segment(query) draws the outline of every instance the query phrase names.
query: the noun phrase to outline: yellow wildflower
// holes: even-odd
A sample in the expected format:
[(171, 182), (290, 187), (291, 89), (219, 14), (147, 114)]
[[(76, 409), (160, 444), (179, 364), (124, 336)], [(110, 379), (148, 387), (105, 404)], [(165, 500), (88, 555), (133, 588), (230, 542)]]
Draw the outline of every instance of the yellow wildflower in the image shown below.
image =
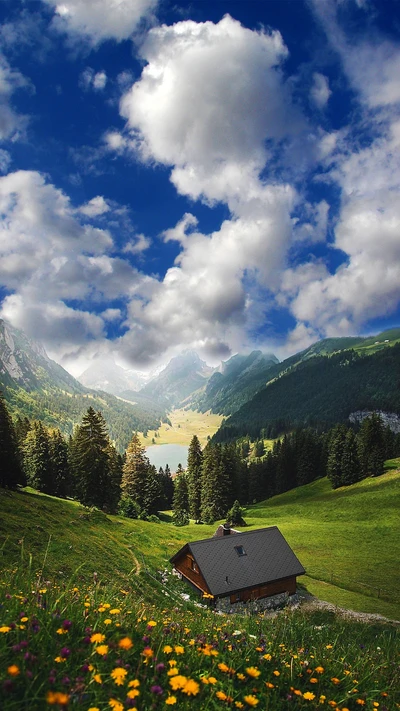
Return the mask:
[(123, 685), (125, 681), (125, 678), (127, 674), (127, 670), (122, 667), (116, 667), (111, 671), (110, 675), (113, 679), (116, 685)]
[(301, 690), (297, 689), (295, 689), (294, 688), (293, 693), (298, 696), (302, 696), (302, 694)]
[(328, 700), (328, 705), (329, 705), (333, 708), (337, 706), (337, 704), (334, 700), (330, 700), (329, 702)]
[(118, 647), (122, 649), (127, 650), (131, 649), (133, 645), (132, 641), (129, 637), (125, 637), (118, 641)]
[(254, 695), (248, 695), (244, 697), (244, 701), (250, 706), (255, 707), (257, 704), (258, 706), (259, 701)]
[(263, 655), (263, 659), (268, 660), (266, 661), (270, 661), (272, 658), (271, 654), (267, 653), (268, 654)]
[(53, 660), (57, 663), (62, 663), (66, 661), (66, 658), (59, 656), (58, 656)]
[(112, 624), (112, 620), (109, 618), (107, 618), (103, 620), (103, 623), (106, 625), (108, 625)]
[(6, 625), (5, 625), (0, 627), (0, 633), (4, 633), (2, 634), (8, 633), (11, 629), (12, 628)]
[(178, 675), (178, 669), (176, 667), (172, 667), (171, 669), (167, 671), (167, 675), (171, 677), (174, 676)]
[(184, 652), (185, 651), (183, 646), (179, 645), (175, 645), (174, 649), (176, 654), (183, 654)]
[(99, 684), (102, 684), (102, 680), (101, 675), (97, 673), (97, 674), (94, 675), (93, 678), (94, 681)]
[(153, 620), (151, 620), (146, 624), (150, 627), (155, 627), (157, 624), (157, 622)]
[(244, 704), (243, 706), (242, 702), (238, 701), (236, 703), (235, 701), (235, 706), (240, 709), (243, 709), (244, 708)]
[(199, 684), (195, 681), (191, 679), (188, 679), (185, 685), (182, 689), (183, 693), (187, 694), (189, 696), (193, 695), (194, 696), (198, 694), (200, 689), (200, 688)]
[(324, 672), (324, 668), (322, 666), (318, 666), (315, 668), (315, 672), (319, 674), (322, 674)]
[(280, 672), (278, 670), (274, 670), (273, 673), (276, 677), (280, 676)]
[(137, 689), (131, 689), (131, 690), (127, 692), (127, 697), (130, 698), (134, 698), (139, 696), (140, 695), (140, 691)]
[(249, 676), (253, 678), (257, 678), (262, 673), (255, 667), (249, 667), (245, 669), (245, 670), (248, 676)]
[(170, 697), (169, 695), (165, 701), (165, 704), (168, 705), (172, 705), (176, 704), (177, 700), (175, 696), (171, 695)]
[(224, 691), (217, 691), (216, 693), (216, 697), (221, 700), (224, 701), (226, 701), (228, 697), (227, 696)]
[(265, 684), (267, 688), (273, 689), (274, 688), (274, 684), (273, 684), (270, 682), (266, 682)]
[(242, 681), (246, 679), (246, 676), (242, 673), (237, 673), (236, 677), (237, 676), (241, 681), (242, 679)]
[(364, 704), (365, 706), (365, 700), (363, 699), (358, 698), (357, 700), (356, 698), (356, 703), (363, 706)]
[(340, 680), (338, 678), (334, 677), (332, 679), (331, 677), (331, 682), (336, 685), (339, 684), (340, 684)]
[(108, 653), (108, 649), (109, 649), (108, 645), (98, 645), (95, 649), (96, 652), (100, 655), (105, 655)]
[(57, 629), (56, 633), (59, 635), (63, 635), (68, 633), (68, 630), (62, 628), (58, 628), (60, 629)]
[(19, 675), (20, 674), (20, 670), (18, 666), (14, 664), (8, 667), (7, 670), (8, 675), (12, 676), (14, 677)]
[(154, 653), (152, 649), (150, 648), (145, 648), (142, 653), (142, 654), (146, 659), (148, 662), (154, 655)]
[(326, 649), (328, 649), (328, 650), (333, 648), (333, 645), (329, 644), (327, 646), (326, 644)]
[(140, 681), (137, 679), (133, 679), (135, 680), (131, 680), (128, 684), (128, 687), (131, 688), (131, 687), (136, 688), (140, 686)]
[(23, 617), (22, 617), (20, 621), (23, 623), (27, 622), (29, 618), (25, 616)]
[(314, 698), (315, 700), (315, 694), (314, 694), (311, 692), (305, 692), (303, 695), (303, 697), (304, 699), (312, 701)]
[(87, 710), (90, 711), (99, 711), (101, 710), (97, 707), (91, 707)]
[(120, 609), (118, 608), (113, 608), (115, 609), (110, 609), (109, 614), (112, 615), (116, 615), (120, 613)]
[(165, 645), (163, 649), (163, 652), (167, 654), (170, 654), (173, 650), (171, 646), (169, 645)]
[(179, 689), (183, 689), (186, 684), (188, 680), (185, 676), (181, 675), (177, 675), (177, 676), (172, 677), (169, 682), (172, 689), (175, 691)]
[(95, 633), (91, 635), (90, 640), (93, 643), (100, 643), (102, 642), (106, 639), (104, 634), (99, 633)]
[(109, 705), (113, 710), (114, 711), (124, 711), (124, 707), (122, 703), (115, 699), (111, 698), (108, 703)]
[(57, 692), (49, 691), (46, 696), (46, 700), (48, 704), (53, 705), (55, 704), (60, 705), (64, 705), (68, 704), (69, 700), (69, 695), (65, 693), (61, 692)]
[(310, 683), (314, 684), (317, 683), (318, 683), (318, 678), (314, 677), (313, 677), (309, 679)]

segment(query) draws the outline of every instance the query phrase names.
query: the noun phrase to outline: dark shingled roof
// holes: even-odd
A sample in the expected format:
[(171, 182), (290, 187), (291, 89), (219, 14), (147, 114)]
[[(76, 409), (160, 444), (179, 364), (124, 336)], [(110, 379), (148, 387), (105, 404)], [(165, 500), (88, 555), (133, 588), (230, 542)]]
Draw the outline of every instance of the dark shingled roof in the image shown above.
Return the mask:
[[(305, 570), (277, 527), (273, 527), (255, 530), (248, 532), (242, 532), (238, 535), (230, 535), (202, 540), (189, 543), (179, 550), (170, 560), (172, 564), (185, 552), (191, 552), (213, 596), (221, 596), (281, 579), (304, 574)], [(245, 554), (240, 556), (235, 548), (242, 545)]]

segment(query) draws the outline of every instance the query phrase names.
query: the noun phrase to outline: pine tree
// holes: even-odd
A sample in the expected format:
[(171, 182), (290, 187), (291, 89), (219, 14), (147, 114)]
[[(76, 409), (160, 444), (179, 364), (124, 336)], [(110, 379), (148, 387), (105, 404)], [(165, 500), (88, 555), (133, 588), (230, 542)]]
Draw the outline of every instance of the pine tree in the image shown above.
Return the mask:
[(86, 506), (95, 506), (101, 509), (105, 507), (109, 508), (113, 504), (112, 483), (112, 466), (110, 462), (110, 443), (104, 418), (100, 412), (95, 412), (91, 406), (84, 416), (75, 433), (72, 451), (75, 472), (75, 489), (78, 500)]
[(276, 485), (277, 493), (282, 493), (288, 491), (296, 486), (296, 462), (294, 448), (292, 441), (286, 434), (282, 440), (280, 446), (275, 448), (277, 460), (276, 475)]
[(146, 495), (146, 488), (150, 466), (149, 460), (145, 454), (145, 447), (141, 445), (138, 434), (134, 433), (126, 451), (126, 460), (123, 469), (121, 488), (124, 496), (127, 496), (137, 503), (141, 511), (145, 509)]
[(228, 509), (229, 491), (229, 479), (222, 460), (221, 444), (213, 445), (209, 444), (205, 449), (203, 455), (202, 480), (201, 517), (207, 523), (213, 523), (215, 520), (223, 518), (226, 514)]
[(71, 489), (71, 475), (68, 458), (68, 446), (60, 430), (57, 429), (50, 432), (49, 437), (49, 452), (51, 464), (52, 492), (55, 496), (62, 497), (66, 497)]
[(188, 483), (186, 474), (182, 468), (181, 464), (179, 463), (174, 481), (173, 510), (173, 521), (174, 525), (179, 526), (187, 525), (189, 522), (189, 506)]
[(48, 432), (40, 421), (34, 421), (25, 439), (23, 447), (23, 454), (24, 468), (29, 486), (49, 495), (54, 493), (54, 483), (52, 477), (52, 468), (50, 455), (49, 436)]
[(347, 432), (344, 443), (341, 465), (342, 467), (342, 485), (350, 485), (360, 480), (361, 476), (361, 470), (358, 452), (357, 439), (353, 430), (349, 429)]
[(172, 505), (174, 486), (169, 466), (167, 463), (165, 470), (160, 466), (159, 473), (159, 477), (162, 485), (163, 495), (163, 500), (162, 509), (170, 509)]
[(342, 462), (343, 458), (343, 454), (347, 432), (347, 428), (343, 425), (338, 425), (332, 430), (329, 442), (328, 453), (327, 472), (327, 476), (331, 483), (333, 490), (343, 485), (343, 467)]
[(0, 393), (0, 456), (1, 460), (0, 473), (0, 487), (11, 489), (15, 489), (19, 486), (24, 486), (27, 482), (21, 465), (16, 436), (13, 424), (1, 392)]
[(242, 526), (246, 525), (243, 517), (244, 509), (240, 505), (239, 501), (235, 500), (232, 507), (228, 512), (227, 517), (227, 522), (231, 525), (240, 525)]
[(190, 517), (197, 522), (200, 521), (201, 515), (201, 504), (202, 460), (202, 451), (198, 438), (195, 434), (190, 443), (188, 451), (187, 479), (188, 483), (189, 509)]
[(374, 412), (370, 417), (365, 418), (362, 423), (358, 436), (359, 446), (359, 453), (362, 475), (364, 477), (381, 475), (384, 471), (385, 451), (385, 442), (384, 429), (381, 417)]
[(163, 501), (163, 490), (162, 483), (156, 468), (152, 465), (150, 465), (148, 470), (145, 488), (143, 507), (143, 513), (147, 516), (157, 514), (161, 508)]

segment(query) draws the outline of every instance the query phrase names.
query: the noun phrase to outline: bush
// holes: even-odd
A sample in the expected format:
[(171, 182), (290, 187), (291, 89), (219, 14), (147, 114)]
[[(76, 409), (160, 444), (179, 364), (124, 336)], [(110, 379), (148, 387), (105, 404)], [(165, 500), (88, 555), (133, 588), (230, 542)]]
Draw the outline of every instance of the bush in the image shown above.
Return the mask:
[(134, 519), (138, 519), (140, 516), (140, 507), (131, 497), (127, 496), (123, 496), (120, 500), (118, 508), (118, 513), (128, 518)]

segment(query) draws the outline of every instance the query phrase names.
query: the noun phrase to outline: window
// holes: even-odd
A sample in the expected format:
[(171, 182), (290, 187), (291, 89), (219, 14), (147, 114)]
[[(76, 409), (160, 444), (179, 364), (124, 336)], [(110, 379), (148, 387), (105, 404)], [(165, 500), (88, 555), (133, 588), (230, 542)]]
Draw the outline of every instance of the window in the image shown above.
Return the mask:
[(196, 563), (193, 559), (189, 559), (191, 560), (191, 569), (195, 572), (197, 573), (198, 571), (198, 567)]
[(246, 555), (246, 552), (243, 546), (241, 545), (237, 545), (239, 546), (235, 546), (235, 549), (238, 555), (238, 556), (242, 556)]

